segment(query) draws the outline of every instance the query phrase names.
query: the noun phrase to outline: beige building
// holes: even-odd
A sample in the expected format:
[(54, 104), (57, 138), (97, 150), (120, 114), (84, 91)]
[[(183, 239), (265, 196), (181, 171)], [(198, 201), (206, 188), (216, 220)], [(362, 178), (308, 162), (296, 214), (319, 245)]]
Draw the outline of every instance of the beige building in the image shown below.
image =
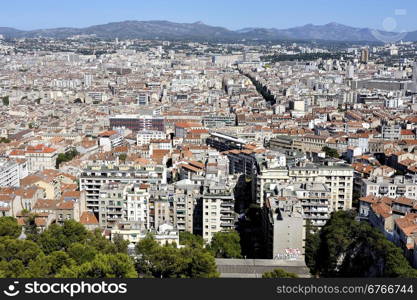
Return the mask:
[(48, 147), (42, 144), (35, 146), (30, 146), (26, 149), (25, 156), (28, 162), (28, 169), (30, 173), (47, 169), (54, 169), (56, 165), (57, 154), (57, 150), (53, 148)]
[(330, 189), (330, 205), (331, 211), (344, 210), (352, 209), (353, 174), (353, 168), (347, 165), (342, 164), (328, 165), (318, 165), (312, 164), (301, 167), (283, 168), (265, 168), (260, 171), (260, 175), (257, 176), (257, 202), (262, 206), (263, 206), (265, 198), (274, 194), (274, 192), (280, 184), (287, 183), (323, 183)]
[(202, 200), (202, 211), (203, 215), (202, 230), (204, 240), (208, 243), (210, 242), (216, 232), (232, 230), (235, 228), (234, 196), (232, 190), (224, 185), (216, 184), (205, 189)]

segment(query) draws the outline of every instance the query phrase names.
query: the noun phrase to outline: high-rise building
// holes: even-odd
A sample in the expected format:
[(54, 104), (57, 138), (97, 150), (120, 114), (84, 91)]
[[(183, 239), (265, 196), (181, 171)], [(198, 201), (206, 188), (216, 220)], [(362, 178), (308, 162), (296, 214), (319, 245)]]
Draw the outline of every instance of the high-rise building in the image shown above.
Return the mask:
[(260, 170), (260, 173), (257, 177), (257, 201), (262, 207), (266, 198), (274, 195), (278, 187), (284, 183), (324, 183), (330, 190), (330, 204), (329, 202), (330, 211), (347, 210), (352, 208), (353, 176), (353, 168), (347, 165), (319, 165), (313, 164), (300, 167), (278, 167), (274, 168), (264, 167)]
[(91, 86), (92, 84), (93, 79), (93, 75), (89, 74), (85, 74), (84, 77), (84, 84), (86, 88), (87, 86), (87, 88)]
[(354, 76), (354, 66), (352, 65), (348, 65), (346, 71), (346, 76), (348, 79), (352, 79)]
[(80, 190), (86, 190), (86, 199), (87, 209), (93, 212), (97, 213), (99, 212), (100, 192), (101, 187), (107, 184), (111, 183), (140, 184), (144, 183), (156, 185), (163, 184), (167, 182), (166, 171), (166, 167), (157, 165), (152, 167), (130, 166), (120, 166), (105, 165), (101, 166), (89, 166), (81, 172), (80, 179)]
[(233, 189), (228, 188), (226, 185), (221, 185), (216, 183), (216, 184), (205, 188), (202, 199), (202, 231), (204, 240), (208, 243), (212, 240), (213, 236), (216, 232), (232, 230), (235, 228), (235, 223), (234, 200)]
[(369, 60), (369, 49), (367, 48), (363, 48), (361, 51), (361, 60), (360, 58), (361, 63), (367, 64)]
[(263, 223), (262, 232), (265, 243), (264, 248), (266, 258), (283, 259), (295, 259), (304, 258), (305, 236), (305, 229), (306, 221), (301, 204), (301, 200), (289, 197), (271, 197), (266, 200), (265, 206), (262, 209), (262, 225)]

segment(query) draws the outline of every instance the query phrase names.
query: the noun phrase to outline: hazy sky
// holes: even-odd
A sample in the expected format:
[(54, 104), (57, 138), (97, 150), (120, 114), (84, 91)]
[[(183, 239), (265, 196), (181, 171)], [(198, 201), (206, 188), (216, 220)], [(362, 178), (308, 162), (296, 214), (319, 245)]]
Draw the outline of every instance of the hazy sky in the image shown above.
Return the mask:
[(357, 27), (370, 27), (380, 29), (392, 29), (396, 31), (411, 30), (417, 30), (417, 0), (266, 0), (130, 0), (3, 0), (0, 4), (0, 26), (28, 29), (59, 27), (82, 27), (116, 21), (131, 20), (167, 20), (177, 22), (192, 22), (201, 21), (207, 24), (222, 26), (231, 29), (239, 29), (245, 27), (266, 27), (285, 28), (303, 25), (308, 23), (321, 24), (336, 22)]

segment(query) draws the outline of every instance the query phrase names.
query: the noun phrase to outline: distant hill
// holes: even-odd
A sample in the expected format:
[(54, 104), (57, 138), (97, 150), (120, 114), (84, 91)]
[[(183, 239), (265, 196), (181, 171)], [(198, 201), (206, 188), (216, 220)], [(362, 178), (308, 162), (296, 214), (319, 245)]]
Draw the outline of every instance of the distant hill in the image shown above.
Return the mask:
[[(313, 40), (373, 42), (378, 41), (382, 38), (388, 40), (391, 38), (396, 39), (399, 34), (392, 32), (378, 31), (368, 28), (357, 28), (335, 23), (331, 23), (323, 25), (317, 25), (309, 24), (302, 26), (285, 29), (265, 28), (245, 28), (235, 31), (227, 29), (223, 27), (207, 25), (201, 22), (189, 23), (178, 23), (166, 21), (123, 21), (81, 28), (60, 28), (44, 29), (25, 31), (7, 27), (0, 27), (0, 34), (8, 38), (37, 37), (65, 38), (77, 35), (95, 35), (99, 38), (117, 38), (124, 39), (131, 38), (154, 39), (175, 39), (182, 40), (186, 39), (195, 40), (240, 40), (244, 39), (249, 40)], [(401, 39), (407, 41), (417, 41), (417, 31), (402, 34)]]

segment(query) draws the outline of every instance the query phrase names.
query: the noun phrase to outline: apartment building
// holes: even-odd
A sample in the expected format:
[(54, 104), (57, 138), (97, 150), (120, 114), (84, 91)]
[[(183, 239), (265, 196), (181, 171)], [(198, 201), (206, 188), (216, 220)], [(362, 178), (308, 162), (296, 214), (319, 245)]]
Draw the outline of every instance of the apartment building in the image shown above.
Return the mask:
[(266, 242), (265, 246), (266, 256), (271, 259), (280, 259), (289, 260), (304, 258), (305, 238), (305, 226), (306, 222), (300, 200), (289, 197), (268, 197), (263, 208), (262, 219), (263, 226), (262, 231)]
[(108, 164), (103, 165), (93, 166), (88, 166), (80, 173), (80, 190), (86, 190), (86, 200), (88, 209), (93, 212), (98, 213), (99, 209), (99, 196), (101, 187), (106, 184), (111, 183), (134, 184), (149, 184), (154, 185), (165, 184), (167, 180), (166, 167), (159, 165), (142, 166), (138, 165), (122, 165), (116, 166)]
[(136, 222), (140, 224), (145, 228), (150, 228), (149, 219), (149, 201), (150, 197), (148, 184), (132, 184), (126, 186), (124, 190), (125, 198), (125, 208), (126, 220), (130, 222), (132, 221)]
[(149, 144), (151, 140), (158, 140), (165, 139), (166, 137), (165, 133), (161, 131), (149, 130), (143, 130), (137, 132), (137, 145), (141, 145), (140, 146)]
[(195, 184), (190, 180), (185, 179), (175, 183), (175, 192), (174, 196), (176, 207), (176, 226), (179, 231), (182, 232), (184, 231), (193, 233), (195, 231), (194, 225), (199, 223), (201, 216), (198, 215), (196, 211), (197, 202), (201, 197), (201, 185)]
[(12, 161), (1, 159), (0, 162), (0, 187), (19, 187), (20, 183), (20, 169), (18, 164)]
[(392, 178), (389, 178), (377, 176), (372, 176), (366, 179), (361, 177), (358, 181), (358, 185), (360, 189), (360, 193), (361, 197), (364, 197), (370, 195), (376, 196), (383, 197), (383, 196), (393, 198), (401, 197), (405, 197), (411, 199), (417, 200), (417, 175), (416, 175), (406, 177), (404, 176), (396, 176)]
[(28, 146), (25, 152), (25, 156), (27, 160), (28, 164), (28, 171), (31, 173), (44, 170), (45, 169), (55, 169), (57, 156), (58, 154), (56, 149), (47, 146), (42, 144), (34, 146)]
[(101, 133), (98, 136), (98, 144), (102, 149), (104, 151), (110, 151), (114, 148), (118, 146), (122, 145), (123, 139), (123, 138), (117, 131), (113, 130), (109, 130)]
[(110, 128), (114, 129), (119, 128), (127, 128), (133, 131), (152, 130), (160, 131), (164, 132), (165, 128), (165, 122), (164, 118), (159, 116), (145, 115), (118, 115), (109, 118), (110, 124)]
[(204, 126), (208, 128), (219, 128), (229, 126), (235, 126), (236, 124), (236, 117), (233, 113), (233, 115), (211, 115), (203, 117), (202, 121)]
[(202, 231), (205, 242), (209, 243), (213, 237), (214, 233), (224, 231), (233, 230), (235, 227), (235, 218), (234, 205), (235, 207), (233, 190), (229, 187), (221, 183), (213, 183), (207, 186), (206, 185), (202, 198)]
[(301, 206), (303, 210), (303, 216), (305, 220), (309, 222), (312, 226), (320, 227), (325, 225), (328, 219), (330, 219), (331, 208), (330, 199), (330, 190), (326, 184), (314, 182), (307, 183), (302, 183), (292, 184), (284, 187), (281, 191), (281, 195), (284, 197), (290, 197), (299, 200)]
[(331, 211), (351, 209), (352, 205), (353, 179), (353, 169), (349, 165), (328, 163), (327, 165), (311, 164), (304, 166), (268, 168), (268, 165), (261, 168), (260, 173), (257, 177), (257, 201), (262, 207), (266, 197), (273, 194), (279, 185), (286, 183), (323, 183), (330, 191), (330, 207)]
[(125, 240), (130, 242), (130, 244), (135, 245), (143, 239), (150, 233), (153, 234), (154, 239), (162, 246), (175, 243), (178, 247), (179, 243), (179, 232), (172, 225), (168, 224), (164, 224), (160, 226), (157, 230), (148, 230), (144, 229), (139, 225), (135, 223), (130, 222), (120, 224), (115, 228), (111, 230), (111, 240), (118, 236)]
[(124, 186), (120, 184), (114, 183), (110, 183), (103, 185), (100, 189), (99, 193), (98, 210), (98, 216), (99, 224), (100, 228), (109, 229), (116, 227), (117, 224), (122, 221), (126, 221), (126, 215), (124, 211), (125, 207)]

